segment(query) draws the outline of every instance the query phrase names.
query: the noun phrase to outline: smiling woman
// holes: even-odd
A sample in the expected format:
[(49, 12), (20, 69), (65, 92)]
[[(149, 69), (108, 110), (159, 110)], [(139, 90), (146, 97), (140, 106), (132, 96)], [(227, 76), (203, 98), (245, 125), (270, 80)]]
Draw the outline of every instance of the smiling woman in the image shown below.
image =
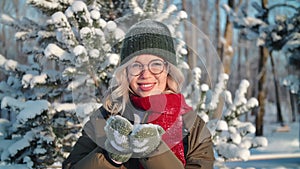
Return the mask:
[(114, 168), (133, 169), (155, 169), (159, 168), (170, 169), (182, 169), (186, 168), (195, 169), (204, 168), (206, 169), (213, 168), (214, 159), (213, 146), (210, 133), (206, 127), (204, 122), (192, 109), (185, 101), (184, 96), (180, 93), (184, 78), (181, 72), (177, 68), (176, 54), (171, 34), (167, 26), (160, 22), (148, 19), (139, 22), (132, 26), (127, 33), (123, 42), (121, 50), (121, 61), (120, 65), (116, 70), (109, 87), (103, 99), (103, 106), (92, 115), (84, 127), (83, 134), (78, 140), (69, 156), (63, 163), (63, 168), (98, 169)]

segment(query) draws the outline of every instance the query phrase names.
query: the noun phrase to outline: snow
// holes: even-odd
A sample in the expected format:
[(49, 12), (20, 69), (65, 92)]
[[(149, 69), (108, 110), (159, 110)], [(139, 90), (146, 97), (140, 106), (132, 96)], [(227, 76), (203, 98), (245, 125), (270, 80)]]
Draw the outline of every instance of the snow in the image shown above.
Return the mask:
[(83, 20), (83, 22), (85, 22), (91, 24), (92, 24), (91, 15), (85, 3), (81, 1), (74, 1), (71, 6), (72, 7), (67, 9), (67, 13), (68, 17), (73, 17), (73, 15), (77, 15), (75, 16)]
[(17, 116), (17, 120), (21, 123), (25, 122), (32, 118), (33, 118), (37, 115), (38, 115), (42, 114), (46, 109), (47, 111), (50, 104), (48, 101), (44, 100), (37, 100), (35, 101), (28, 101), (24, 103), (23, 110), (21, 110)]
[(55, 103), (54, 102), (53, 107), (57, 112), (66, 111), (75, 111), (76, 105), (73, 103)]
[(171, 4), (166, 10), (165, 12), (168, 13), (172, 13), (177, 10), (177, 7), (173, 4)]
[(55, 44), (50, 44), (45, 48), (44, 52), (45, 56), (50, 59), (52, 58), (56, 58), (62, 61), (71, 61), (73, 57), (72, 55)]
[(75, 77), (77, 78), (71, 82), (67, 87), (68, 91), (69, 89), (70, 91), (75, 90), (79, 87), (84, 84), (84, 82), (90, 77), (88, 76), (77, 76), (79, 77)]
[(101, 29), (102, 27), (103, 29), (106, 25), (107, 23), (102, 17), (99, 21)]
[(99, 58), (100, 54), (100, 51), (97, 49), (91, 49), (89, 52), (89, 56), (92, 58), (97, 59), (95, 58)]
[(33, 0), (28, 0), (27, 4), (28, 3), (34, 3), (38, 4), (42, 6), (47, 6), (47, 8), (52, 9), (50, 8), (54, 9), (59, 7), (57, 6), (61, 5), (56, 1), (50, 1), (52, 2), (47, 1)]
[(136, 14), (142, 15), (144, 12), (142, 8), (140, 8), (136, 0), (130, 0), (129, 2), (129, 6), (135, 15)]
[(200, 87), (202, 92), (203, 90), (205, 92), (209, 90), (209, 86), (206, 84), (202, 84)]
[(9, 107), (12, 109), (21, 109), (16, 118), (17, 118), (18, 122), (22, 123), (36, 116), (36, 115), (40, 115), (43, 111), (48, 110), (49, 104), (49, 102), (45, 100), (28, 101), (24, 102), (21, 101), (10, 97), (8, 96), (7, 96), (3, 98), (1, 102), (1, 109), (3, 109), (7, 107)]
[(16, 70), (17, 66), (18, 66), (18, 62), (17, 62), (13, 60), (9, 60), (11, 59), (7, 60), (6, 61), (4, 64), (5, 71), (6, 70), (12, 70), (12, 71)]
[(107, 32), (114, 32), (116, 30), (117, 26), (117, 24), (113, 21), (108, 21), (105, 28), (109, 31)]
[(1, 14), (0, 21), (1, 22), (5, 23), (9, 25), (11, 25), (15, 22), (14, 18), (13, 18), (10, 16), (6, 14)]
[(80, 67), (83, 64), (88, 62), (89, 60), (88, 53), (85, 47), (81, 45), (77, 45), (74, 49), (73, 52), (76, 57), (77, 57), (76, 60), (76, 66)]
[(288, 75), (288, 76), (284, 78), (282, 83), (284, 84), (282, 85), (289, 87), (291, 92), (291, 93), (295, 94), (299, 92), (300, 88), (299, 85), (300, 87), (299, 82), (300, 84), (299, 78), (295, 75)]
[(83, 40), (85, 37), (89, 37), (92, 36), (93, 32), (91, 29), (92, 28), (87, 27), (83, 27), (80, 31), (80, 36)]
[(228, 130), (228, 126), (226, 122), (222, 120), (221, 119), (218, 123), (216, 130), (228, 131), (226, 130)]
[(97, 10), (92, 10), (90, 14), (91, 14), (91, 18), (95, 20), (99, 20), (100, 18), (100, 12)]
[(116, 65), (114, 66), (118, 65), (120, 59), (119, 55), (112, 53), (114, 54), (108, 54), (107, 57), (107, 65)]
[(8, 151), (12, 156), (16, 154), (18, 151), (30, 146), (30, 142), (34, 139), (34, 133), (32, 132), (27, 132), (23, 137), (23, 138), (17, 141), (8, 147)]
[(120, 40), (125, 36), (125, 32), (119, 28), (118, 27), (115, 31), (115, 36), (116, 40)]
[(186, 12), (184, 11), (180, 11), (178, 15), (181, 19), (185, 19), (189, 17), (188, 16)]
[[(272, 106), (269, 105), (266, 110), (265, 118), (264, 123), (264, 137), (257, 137), (252, 140), (243, 139), (239, 146), (239, 147), (243, 147), (246, 149), (251, 146), (254, 147), (259, 145), (264, 147), (255, 148), (250, 150), (250, 155), (246, 161), (233, 159), (228, 161), (216, 161), (214, 168), (217, 169), (256, 169), (300, 169), (300, 136), (299, 125), (300, 121), (290, 122), (286, 122), (288, 130), (279, 130), (283, 128), (280, 124), (275, 122), (275, 119), (269, 118), (267, 117), (274, 116), (272, 112)], [(233, 146), (225, 144), (222, 151), (225, 151), (229, 157), (233, 152), (226, 152), (227, 147)], [(234, 152), (237, 153), (241, 153), (240, 156), (244, 158), (248, 156), (246, 151)], [(283, 112), (287, 113), (286, 111)]]
[[(4, 119), (0, 119), (0, 139), (1, 139), (6, 136), (6, 132), (7, 128), (8, 127), (10, 122), (8, 120)], [(1, 148), (0, 146), (0, 150), (1, 152)]]
[(45, 84), (46, 82), (47, 76), (48, 78), (47, 74), (43, 73), (40, 75), (35, 76), (31, 74), (27, 74), (23, 76), (22, 80), (22, 84), (24, 88), (27, 88), (29, 85), (31, 89), (32, 88), (36, 85), (41, 84)]
[(93, 102), (89, 103), (78, 104), (76, 108), (76, 113), (78, 116), (83, 118), (90, 114), (96, 110), (100, 108), (99, 107), (103, 104), (95, 103), (91, 103)]
[[(300, 168), (300, 155), (299, 134), (299, 122), (293, 122), (289, 123), (290, 131), (286, 132), (280, 132), (274, 131), (280, 126), (275, 123), (269, 123), (265, 124), (265, 129), (264, 127), (265, 135), (268, 140), (268, 146), (259, 148), (251, 150), (251, 154), (248, 161), (233, 160), (226, 162), (221, 162), (222, 168), (218, 162), (215, 166), (215, 169), (233, 169), (238, 167), (241, 169), (245, 168), (250, 169), (248, 168), (259, 169), (275, 169), (273, 168), (282, 169), (295, 169)], [(266, 144), (266, 139), (258, 137), (251, 142), (256, 142), (260, 144)]]
[(247, 149), (241, 148), (237, 146), (234, 144), (227, 143), (223, 143), (218, 147), (220, 152), (220, 153), (224, 154), (225, 157), (229, 158), (233, 158), (237, 156), (244, 160), (248, 159), (250, 155), (250, 153)]

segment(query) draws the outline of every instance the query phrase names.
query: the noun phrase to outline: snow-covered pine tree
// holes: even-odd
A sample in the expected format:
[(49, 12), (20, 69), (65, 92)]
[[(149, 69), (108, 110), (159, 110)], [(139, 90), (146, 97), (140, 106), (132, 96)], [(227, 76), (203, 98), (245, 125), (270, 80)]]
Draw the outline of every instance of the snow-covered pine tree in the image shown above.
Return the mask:
[[(187, 17), (186, 13), (182, 11), (177, 12), (176, 5), (165, 6), (163, 0), (155, 2), (149, 0), (142, 3), (135, 0), (130, 0), (128, 5), (115, 1), (109, 4), (104, 1), (97, 1), (89, 0), (83, 1), (75, 0), (27, 0), (28, 4), (38, 9), (45, 18), (45, 22), (37, 22), (28, 18), (15, 18), (2, 14), (0, 22), (10, 26), (16, 30), (15, 38), (23, 43), (23, 50), (28, 62), (22, 64), (17, 61), (8, 59), (0, 54), (0, 67), (5, 76), (0, 85), (1, 114), (9, 114), (11, 124), (5, 128), (5, 137), (0, 140), (1, 144), (6, 144), (6, 149), (0, 149), (2, 163), (13, 164), (23, 164), (29, 168), (44, 168), (56, 162), (61, 162), (68, 153), (73, 144), (77, 140), (82, 126), (90, 113), (101, 106), (100, 100), (107, 87), (113, 71), (119, 60), (119, 46), (125, 30), (120, 29), (118, 24), (125, 20), (130, 20), (134, 14), (138, 20), (151, 17), (161, 21), (167, 20), (174, 36), (180, 36), (176, 32), (176, 28), (181, 21)], [(183, 52), (184, 43), (179, 43), (177, 50)], [(118, 17), (125, 15), (124, 11), (129, 13), (118, 21)]]
[[(242, 80), (238, 88), (235, 92), (234, 100), (233, 101), (231, 92), (227, 90), (227, 83), (230, 77), (226, 74), (220, 74), (216, 85), (211, 90), (208, 84), (204, 83), (201, 83), (200, 75), (201, 69), (197, 67), (194, 70), (194, 78), (189, 87), (187, 87), (185, 93), (189, 102), (193, 103), (194, 109), (202, 118), (207, 124), (213, 136), (214, 147), (218, 156), (218, 160), (238, 159), (247, 160), (250, 155), (250, 149), (258, 147), (267, 146), (267, 140), (263, 137), (256, 137), (252, 134), (256, 131), (254, 125), (250, 122), (243, 122), (239, 120), (243, 115), (259, 105), (256, 98), (247, 99), (245, 96), (250, 83), (246, 80)], [(225, 103), (223, 107), (221, 101), (224, 99)], [(222, 109), (217, 108), (221, 106)]]

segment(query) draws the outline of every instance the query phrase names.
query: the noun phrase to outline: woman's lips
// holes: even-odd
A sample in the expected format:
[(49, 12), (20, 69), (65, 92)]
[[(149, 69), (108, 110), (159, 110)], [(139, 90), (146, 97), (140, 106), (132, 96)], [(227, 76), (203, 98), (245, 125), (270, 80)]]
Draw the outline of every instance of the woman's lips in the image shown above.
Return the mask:
[(139, 87), (142, 91), (149, 91), (153, 89), (155, 84), (153, 83), (138, 83)]

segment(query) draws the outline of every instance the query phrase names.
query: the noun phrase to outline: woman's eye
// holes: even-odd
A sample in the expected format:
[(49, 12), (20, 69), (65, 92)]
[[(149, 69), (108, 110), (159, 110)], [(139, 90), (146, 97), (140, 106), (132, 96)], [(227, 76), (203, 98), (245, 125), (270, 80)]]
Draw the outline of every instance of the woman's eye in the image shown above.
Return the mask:
[(141, 64), (137, 63), (134, 63), (130, 66), (133, 68), (141, 68)]
[(157, 62), (159, 61), (151, 63), (151, 66), (155, 66), (155, 67), (159, 66), (163, 66), (163, 63), (161, 62)]

